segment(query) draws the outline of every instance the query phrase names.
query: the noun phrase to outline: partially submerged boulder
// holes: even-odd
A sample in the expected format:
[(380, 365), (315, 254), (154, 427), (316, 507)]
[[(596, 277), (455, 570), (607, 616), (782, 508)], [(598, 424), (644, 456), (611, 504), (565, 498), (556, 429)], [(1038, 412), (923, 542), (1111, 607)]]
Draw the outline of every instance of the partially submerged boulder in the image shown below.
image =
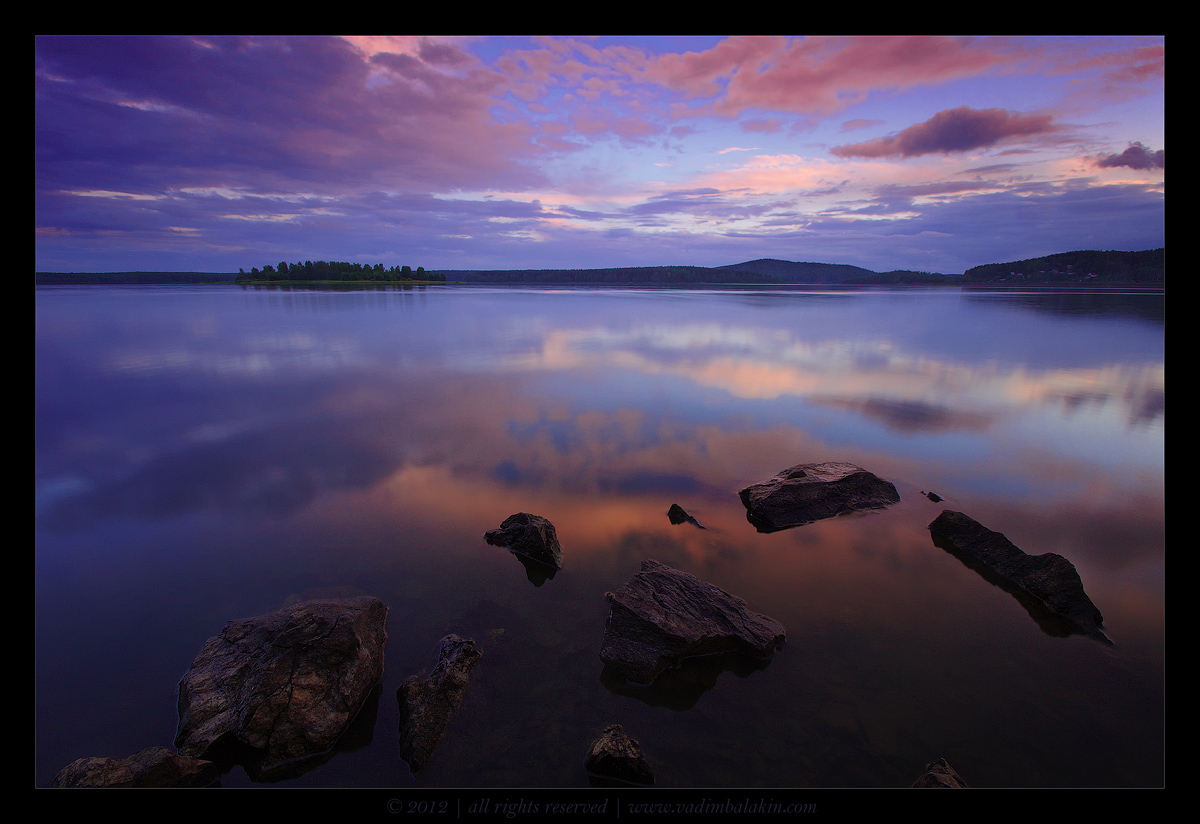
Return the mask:
[(773, 654), (785, 641), (785, 630), (778, 621), (749, 610), (743, 600), (691, 575), (648, 558), (641, 565), (641, 569), (617, 592), (605, 593), (610, 605), (599, 655), (604, 663), (633, 683), (650, 684), (664, 671), (679, 667), (687, 657), (733, 652), (760, 658)]
[(926, 771), (913, 783), (912, 788), (966, 788), (966, 783), (962, 778), (948, 763), (943, 757), (926, 766)]
[(1001, 533), (990, 530), (962, 513), (945, 509), (929, 526), (935, 544), (953, 552), (965, 561), (970, 562), (995, 583), (1018, 597), (1048, 631), (1053, 628), (1053, 623), (1044, 619), (1051, 618), (1067, 625), (1068, 629), (1111, 643), (1102, 630), (1103, 616), (1084, 591), (1079, 574), (1073, 564), (1063, 556), (1053, 553), (1031, 556), (1016, 547)]
[(79, 758), (62, 769), (49, 785), (56, 788), (85, 788), (118, 787), (141, 788), (204, 787), (219, 779), (220, 771), (214, 762), (177, 755), (162, 747), (149, 747), (121, 760), (104, 757)]
[(630, 737), (620, 724), (612, 724), (605, 728), (601, 735), (591, 743), (584, 762), (585, 769), (594, 775), (606, 779), (629, 784), (650, 785), (654, 783), (653, 771), (643, 755), (638, 741)]
[(482, 656), (474, 641), (451, 633), (440, 640), (439, 661), (428, 679), (421, 679), (415, 675), (406, 680), (396, 691), (400, 711), (399, 740), (400, 753), (414, 774), (424, 769), (447, 727), (452, 713), (461, 704), (468, 682), (468, 673)]
[(513, 552), (556, 569), (562, 569), (562, 557), (561, 548), (553, 524), (544, 517), (523, 512), (511, 515), (503, 521), (500, 528), (485, 533), (485, 539), (489, 544), (506, 547)]
[(738, 493), (747, 511), (747, 517), (761, 533), (773, 532), (856, 511), (886, 508), (900, 501), (895, 486), (856, 465), (845, 462), (823, 462), (797, 465), (782, 471), (769, 480), (743, 489)]
[(669, 509), (667, 514), (669, 519), (672, 524), (677, 525), (684, 523), (690, 523), (701, 529), (706, 529), (697, 519), (676, 503), (673, 503)]
[(364, 596), (348, 599), (304, 602), (268, 615), (229, 622), (218, 635), (208, 640), (178, 685), (179, 723), (174, 743), (180, 754), (204, 759), (211, 751), (252, 748), (258, 768), (267, 769), (286, 760), (317, 755), (330, 749), (354, 718), (383, 674), (387, 608), (379, 599)]

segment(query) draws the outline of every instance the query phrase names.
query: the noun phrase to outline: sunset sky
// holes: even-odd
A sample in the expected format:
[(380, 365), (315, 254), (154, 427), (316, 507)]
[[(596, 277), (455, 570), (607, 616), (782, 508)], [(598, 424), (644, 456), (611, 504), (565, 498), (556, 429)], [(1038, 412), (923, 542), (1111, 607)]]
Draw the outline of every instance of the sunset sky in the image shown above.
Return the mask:
[(718, 266), (761, 258), (853, 264), (880, 272), (899, 268), (956, 273), (972, 266), (1080, 249), (1144, 249), (1164, 246), (1165, 42), (1163, 37), (756, 36), (752, 37), (87, 37), (35, 39), (35, 257), (38, 271), (234, 271), (283, 261), (334, 260), (443, 269), (579, 268), (666, 265)]

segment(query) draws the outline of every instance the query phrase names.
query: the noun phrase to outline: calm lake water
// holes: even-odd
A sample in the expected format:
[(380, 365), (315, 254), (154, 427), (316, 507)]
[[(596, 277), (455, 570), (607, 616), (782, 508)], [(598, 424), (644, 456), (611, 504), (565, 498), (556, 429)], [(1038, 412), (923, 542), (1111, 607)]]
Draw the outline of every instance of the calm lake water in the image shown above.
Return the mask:
[[(80, 756), (120, 757), (174, 740), (177, 683), (205, 641), (229, 620), (267, 613), (295, 600), (357, 594), (376, 595), (390, 607), (384, 683), (335, 755), (282, 787), (588, 787), (583, 754), (605, 725), (619, 723), (640, 742), (661, 787), (908, 787), (931, 761), (944, 756), (973, 787), (1154, 787), (1164, 785), (1165, 640), (1164, 294), (907, 289), (568, 290), (450, 286), (369, 291), (280, 291), (229, 286), (36, 288), (36, 784)], [(720, 586), (786, 626), (788, 642), (765, 667), (697, 664), (648, 690), (606, 678), (598, 655), (607, 608), (604, 595), (633, 576), (652, 557)], [(1048, 634), (1017, 599), (933, 544), (926, 526), (945, 508), (964, 512), (1031, 554), (1060, 553), (1074, 563), (1113, 643)], [(894, 483), (903, 500), (889, 509), (762, 535), (748, 522), (736, 492), (799, 462), (851, 461)], [(426, 770), (414, 777), (398, 755), (396, 687), (435, 665), (439, 638), (453, 630), (484, 645), (464, 702)], [(482, 535), (519, 510), (549, 517), (563, 545), (564, 569), (544, 582)], [(690, 511), (707, 529), (668, 521), (672, 502)], [(221, 779), (226, 788), (253, 784), (238, 767)]]

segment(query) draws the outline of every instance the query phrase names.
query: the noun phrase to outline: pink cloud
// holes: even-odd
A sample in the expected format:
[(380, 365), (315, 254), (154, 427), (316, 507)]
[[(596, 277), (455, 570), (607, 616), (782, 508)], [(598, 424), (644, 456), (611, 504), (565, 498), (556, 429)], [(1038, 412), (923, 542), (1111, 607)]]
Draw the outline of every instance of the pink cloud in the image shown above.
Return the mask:
[(908, 127), (895, 135), (832, 148), (831, 153), (840, 157), (909, 157), (935, 153), (961, 152), (990, 146), (1004, 139), (1049, 133), (1056, 129), (1050, 115), (1025, 115), (1001, 109), (974, 109), (964, 106), (937, 113), (927, 121)]
[(864, 36), (856, 37), (808, 37), (790, 41), (780, 37), (732, 37), (706, 51), (661, 55), (646, 67), (645, 78), (692, 97), (714, 97), (714, 111), (731, 117), (753, 108), (826, 116), (860, 100), (875, 89), (901, 89), (924, 83), (938, 83), (975, 75), (1011, 63), (1013, 56), (971, 39), (936, 36)]

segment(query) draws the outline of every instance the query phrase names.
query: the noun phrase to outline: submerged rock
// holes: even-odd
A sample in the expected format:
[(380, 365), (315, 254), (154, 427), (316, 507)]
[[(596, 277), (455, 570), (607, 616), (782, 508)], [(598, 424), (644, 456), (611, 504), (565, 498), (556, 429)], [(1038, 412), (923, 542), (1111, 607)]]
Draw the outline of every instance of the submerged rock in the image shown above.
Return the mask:
[(747, 511), (747, 518), (761, 533), (773, 532), (856, 511), (885, 508), (900, 501), (894, 485), (855, 465), (844, 461), (797, 465), (782, 471), (769, 480), (743, 489), (738, 493)]
[(49, 785), (56, 788), (75, 787), (79, 788), (120, 787), (144, 788), (187, 787), (204, 787), (219, 779), (220, 771), (214, 762), (177, 755), (162, 747), (150, 747), (121, 760), (104, 757), (80, 758), (63, 768)]
[(178, 692), (179, 723), (174, 743), (181, 755), (203, 758), (216, 749), (251, 749), (257, 766), (267, 769), (285, 760), (317, 755), (330, 749), (350, 724), (383, 674), (387, 608), (379, 599), (364, 596), (349, 599), (306, 602), (263, 616), (229, 622), (220, 634), (208, 640), (180, 682)]
[(698, 520), (677, 504), (673, 503), (668, 511), (668, 517), (672, 524), (677, 525), (684, 523), (690, 523), (701, 529), (706, 529)]
[(488, 544), (506, 547), (513, 552), (556, 569), (561, 569), (562, 563), (561, 548), (553, 524), (544, 517), (527, 513), (516, 513), (505, 519), (499, 529), (487, 531), (484, 537)]
[(618, 592), (606, 594), (610, 607), (599, 656), (604, 662), (631, 682), (650, 685), (663, 671), (678, 668), (687, 657), (733, 652), (761, 658), (773, 654), (785, 641), (785, 630), (778, 621), (749, 610), (743, 600), (695, 577), (648, 558), (642, 562), (641, 569)]
[(399, 737), (400, 753), (414, 774), (424, 768), (447, 727), (452, 713), (461, 704), (468, 682), (468, 673), (482, 656), (474, 641), (451, 634), (441, 638), (438, 663), (429, 678), (423, 680), (416, 676), (411, 676), (396, 690), (400, 713)]
[(584, 766), (587, 771), (603, 779), (608, 779), (629, 784), (650, 785), (654, 783), (653, 771), (643, 755), (638, 741), (629, 736), (620, 724), (612, 724), (605, 728), (601, 735), (593, 741), (585, 758)]
[[(1103, 616), (1085, 593), (1078, 571), (1068, 559), (1054, 553), (1031, 556), (1016, 547), (1001, 533), (990, 530), (962, 513), (945, 509), (929, 526), (935, 544), (953, 552), (987, 578), (1018, 597), (1045, 630), (1058, 635), (1077, 632), (1111, 643), (1102, 630)], [(1067, 631), (1058, 631), (1056, 624), (1067, 624)]]
[(926, 772), (917, 779), (911, 787), (915, 788), (966, 788), (966, 783), (962, 778), (948, 763), (945, 759), (941, 758), (926, 767)]

